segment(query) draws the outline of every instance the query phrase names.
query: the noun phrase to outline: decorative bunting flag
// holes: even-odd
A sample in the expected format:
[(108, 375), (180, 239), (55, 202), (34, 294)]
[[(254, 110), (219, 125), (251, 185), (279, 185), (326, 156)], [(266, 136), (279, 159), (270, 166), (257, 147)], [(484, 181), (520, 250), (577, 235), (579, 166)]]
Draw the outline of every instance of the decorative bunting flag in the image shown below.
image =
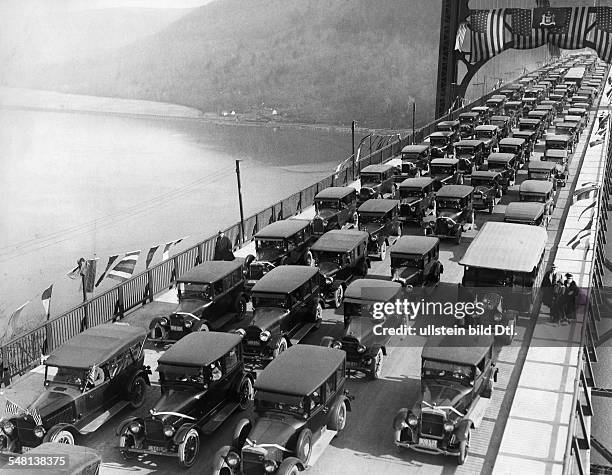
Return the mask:
[(36, 408), (32, 407), (27, 409), (26, 413), (30, 415), (34, 421), (37, 426), (42, 426), (42, 419), (39, 413)]
[(114, 256), (110, 256), (106, 266), (105, 270), (102, 274), (98, 280), (95, 285), (95, 287), (98, 287), (104, 278), (107, 274), (108, 271), (115, 261), (118, 259), (119, 255), (112, 255)]
[(148, 269), (153, 257), (155, 253), (159, 247), (159, 245), (149, 248), (151, 249), (148, 252), (146, 259), (145, 268)]
[(8, 321), (8, 326), (11, 330), (13, 335), (14, 334), (22, 311), (29, 302), (29, 301), (22, 305), (16, 310), (13, 313), (10, 317)]
[(42, 304), (45, 310), (45, 315), (47, 319), (48, 320), (50, 316), (50, 302), (52, 293), (53, 285), (51, 285), (42, 293), (41, 300), (42, 300)]
[(83, 282), (82, 282), (85, 287), (85, 291), (90, 293), (94, 291), (94, 286), (96, 274), (97, 263), (98, 257), (93, 259), (87, 259), (83, 270), (82, 271), (83, 278)]
[(20, 414), (24, 412), (25, 412), (20, 406), (6, 398), (5, 411), (6, 413), (16, 415)]
[(463, 46), (468, 29), (467, 23), (466, 22), (462, 22), (459, 26), (457, 32), (456, 38), (455, 47), (454, 49), (460, 52), (463, 52)]
[(140, 255), (141, 250), (137, 250), (126, 254), (115, 266), (107, 275), (109, 279), (110, 278), (122, 282), (128, 280), (132, 275), (134, 271)]
[(169, 259), (169, 251), (171, 247), (178, 244), (189, 237), (190, 236), (186, 236), (175, 241), (172, 241), (165, 244), (162, 254), (162, 260), (164, 261)]
[(80, 258), (79, 258), (77, 262), (77, 266), (70, 271), (67, 275), (70, 279), (75, 280), (82, 276), (86, 265), (86, 260), (82, 257)]

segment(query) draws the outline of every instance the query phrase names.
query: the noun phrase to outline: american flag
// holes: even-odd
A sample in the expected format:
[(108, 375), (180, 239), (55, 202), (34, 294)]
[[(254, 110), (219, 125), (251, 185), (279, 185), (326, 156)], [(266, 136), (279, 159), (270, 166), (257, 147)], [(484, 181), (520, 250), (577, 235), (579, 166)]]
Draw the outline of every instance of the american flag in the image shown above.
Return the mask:
[(474, 63), (488, 59), (498, 54), (504, 50), (505, 43), (511, 39), (509, 30), (506, 28), (505, 17), (508, 9), (497, 9), (495, 10), (470, 10), (470, 17), (471, 41), (471, 62)]
[(5, 408), (5, 412), (11, 414), (19, 414), (23, 412), (23, 409), (19, 406), (11, 401), (7, 399), (6, 402)]
[(529, 49), (538, 47), (543, 45), (546, 43), (547, 35), (547, 31), (540, 28), (532, 28), (532, 21), (531, 16), (532, 10), (528, 9), (512, 9), (511, 14), (512, 34), (513, 48), (518, 49)]
[(593, 31), (593, 38), (594, 48), (600, 59), (608, 63), (612, 63), (612, 7), (597, 7), (596, 12), (596, 25)]
[(459, 26), (456, 35), (455, 50), (462, 52), (463, 50), (463, 45), (468, 28), (466, 22), (462, 22)]
[(608, 126), (609, 114), (610, 113), (605, 113), (607, 114), (602, 114), (598, 119), (598, 129), (596, 133), (596, 134), (600, 135), (604, 134)]
[(556, 32), (551, 32), (549, 36), (549, 42), (564, 49), (579, 49), (585, 47), (585, 43), (588, 34), (594, 26), (595, 20), (595, 15), (589, 13), (589, 7), (572, 7), (570, 16), (568, 21), (566, 21), (560, 31)]

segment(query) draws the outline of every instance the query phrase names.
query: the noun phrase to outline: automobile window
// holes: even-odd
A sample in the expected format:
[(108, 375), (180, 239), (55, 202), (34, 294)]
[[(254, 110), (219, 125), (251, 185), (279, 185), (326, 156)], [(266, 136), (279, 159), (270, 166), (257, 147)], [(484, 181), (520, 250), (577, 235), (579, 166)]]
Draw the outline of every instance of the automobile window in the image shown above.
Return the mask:
[(421, 197), (424, 195), (423, 190), (419, 188), (400, 188), (400, 198)]
[(326, 394), (329, 396), (336, 391), (337, 385), (337, 374), (335, 371), (328, 379), (326, 382)]
[(361, 179), (362, 186), (373, 185), (379, 184), (381, 181), (379, 174), (366, 173), (362, 173), (360, 177)]
[(218, 281), (213, 284), (214, 290), (214, 295), (217, 296), (223, 293), (224, 290), (223, 281), (219, 280), (221, 281)]
[(263, 391), (257, 391), (255, 394), (255, 407), (256, 411), (272, 411), (284, 413), (293, 413), (301, 416), (305, 414), (305, 410), (307, 399), (303, 397)]
[(283, 252), (287, 250), (287, 242), (280, 240), (276, 241), (260, 240), (256, 240), (256, 246), (257, 250), (273, 250)]
[(445, 199), (436, 199), (439, 208), (444, 209), (461, 209), (461, 204), (460, 200)]
[(239, 361), (237, 348), (235, 347), (223, 357), (222, 361), (223, 363), (223, 369), (225, 373), (230, 371), (238, 365)]
[(310, 400), (310, 404), (309, 409), (311, 413), (319, 407), (324, 404), (326, 395), (325, 390), (325, 383), (316, 390), (311, 394), (309, 398)]
[(420, 255), (403, 255), (399, 256), (391, 256), (391, 267), (396, 269), (401, 267), (422, 268), (423, 264), (422, 259)]
[(204, 300), (212, 300), (212, 289), (210, 284), (194, 283), (185, 283), (181, 282), (178, 286), (178, 294), (179, 298), (187, 299), (190, 298)]
[(228, 290), (232, 287), (233, 283), (233, 278), (231, 274), (222, 279), (222, 287), (223, 291), (227, 291)]
[(361, 256), (362, 254), (362, 249), (363, 245), (360, 244), (356, 249), (356, 253), (357, 257)]
[(472, 379), (473, 372), (472, 367), (466, 365), (462, 365), (451, 362), (444, 362), (425, 360), (423, 362), (422, 375), (425, 377), (452, 377), (458, 379)]
[(109, 379), (108, 376), (108, 370), (106, 365), (100, 366), (95, 365), (88, 370), (86, 383), (88, 390), (99, 386)]
[(255, 307), (274, 307), (287, 308), (287, 296), (283, 294), (257, 294), (252, 297), (253, 305)]
[(81, 387), (85, 378), (86, 374), (85, 370), (80, 368), (74, 368), (50, 366), (46, 366), (46, 380), (56, 383)]
[(362, 305), (358, 303), (350, 302), (346, 302), (345, 300), (344, 305), (344, 316), (348, 317), (351, 316), (361, 316), (362, 310)]
[(432, 175), (433, 174), (448, 175), (452, 175), (456, 172), (455, 171), (454, 167), (451, 165), (439, 165), (435, 164), (437, 165), (432, 165), (430, 166)]
[(479, 361), (480, 362), (476, 365), (475, 372), (475, 379), (479, 377), (484, 373), (486, 365), (486, 356)]
[(315, 259), (318, 263), (321, 262), (331, 262), (340, 265), (342, 264), (342, 254), (338, 252), (322, 251), (318, 251), (315, 255)]
[(345, 375), (345, 373), (344, 362), (336, 371), (336, 387), (342, 381)]
[(114, 358), (108, 362), (107, 367), (110, 380), (117, 376), (121, 369), (128, 365), (126, 363), (130, 357), (129, 355), (125, 354), (121, 356), (123, 357)]

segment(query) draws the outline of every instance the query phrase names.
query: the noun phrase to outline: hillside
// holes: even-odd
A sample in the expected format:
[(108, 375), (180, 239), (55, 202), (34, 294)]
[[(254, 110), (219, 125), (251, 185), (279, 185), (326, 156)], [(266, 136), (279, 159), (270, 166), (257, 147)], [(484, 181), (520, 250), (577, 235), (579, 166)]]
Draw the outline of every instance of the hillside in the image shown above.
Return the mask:
[(411, 102), (416, 99), (418, 116), (423, 121), (431, 117), (434, 105), (438, 46), (440, 1), (418, 0), (407, 3), (403, 0), (382, 0), (374, 4), (367, 0), (219, 0), (208, 5), (194, 9), (161, 31), (110, 53), (102, 52), (89, 59), (77, 58), (59, 65), (38, 66), (28, 77), (5, 77), (4, 83), (12, 86), (41, 88), (67, 92), (169, 102), (195, 107), (205, 111), (235, 110), (245, 112), (264, 105), (276, 108), (287, 120), (342, 124), (355, 120), (363, 127), (408, 128), (411, 121)]

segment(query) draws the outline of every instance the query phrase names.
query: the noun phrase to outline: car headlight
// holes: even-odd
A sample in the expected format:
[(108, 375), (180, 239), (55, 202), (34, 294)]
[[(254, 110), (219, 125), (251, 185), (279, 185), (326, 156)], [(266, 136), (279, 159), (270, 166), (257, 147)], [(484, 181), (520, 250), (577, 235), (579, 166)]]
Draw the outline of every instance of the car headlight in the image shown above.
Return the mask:
[(361, 344), (357, 347), (357, 352), (360, 353), (364, 353), (366, 350), (367, 349), (365, 345)]
[(378, 240), (378, 236), (376, 235), (372, 235), (371, 238), (372, 241), (376, 241)]
[(413, 212), (415, 211), (415, 206), (413, 205), (410, 206), (410, 211)]
[(169, 426), (165, 426), (163, 430), (165, 436), (167, 437), (171, 437), (174, 435), (175, 431), (173, 427), (168, 425)]
[(273, 460), (264, 460), (263, 465), (265, 472), (270, 473), (274, 472), (277, 468), (277, 463)]
[(326, 277), (325, 280), (326, 284), (330, 285), (331, 284), (333, 283), (333, 278), (331, 277)]
[(444, 430), (447, 432), (452, 432), (454, 429), (454, 424), (447, 422), (448, 423), (444, 423)]
[(322, 218), (321, 223), (323, 226), (327, 226), (328, 224), (328, 220), (324, 219), (323, 220)]
[(408, 418), (408, 424), (411, 426), (415, 426), (418, 424), (418, 420), (416, 416), (412, 415), (411, 414)]
[(168, 324), (168, 321), (165, 317), (160, 320), (160, 325), (165, 326), (169, 325)]
[(41, 426), (37, 426), (34, 430), (34, 434), (37, 438), (41, 438), (43, 437), (45, 433), (45, 429)]
[(4, 432), (8, 435), (11, 435), (15, 427), (13, 423), (9, 421), (7, 421), (3, 423), (2, 428)]
[(332, 348), (337, 349), (341, 349), (342, 347), (342, 343), (339, 341), (334, 341), (332, 344)]
[(133, 421), (135, 422), (130, 423), (129, 428), (130, 432), (137, 434), (140, 432), (141, 428), (141, 426), (139, 422)]
[(185, 321), (184, 323), (184, 327), (187, 328), (191, 328), (193, 324), (191, 321)]
[(240, 458), (238, 454), (232, 451), (231, 451), (227, 454), (226, 459), (226, 461), (230, 467), (235, 467), (239, 464), (240, 460)]
[(264, 331), (260, 333), (260, 340), (264, 342), (268, 341), (271, 335), (269, 331)]

